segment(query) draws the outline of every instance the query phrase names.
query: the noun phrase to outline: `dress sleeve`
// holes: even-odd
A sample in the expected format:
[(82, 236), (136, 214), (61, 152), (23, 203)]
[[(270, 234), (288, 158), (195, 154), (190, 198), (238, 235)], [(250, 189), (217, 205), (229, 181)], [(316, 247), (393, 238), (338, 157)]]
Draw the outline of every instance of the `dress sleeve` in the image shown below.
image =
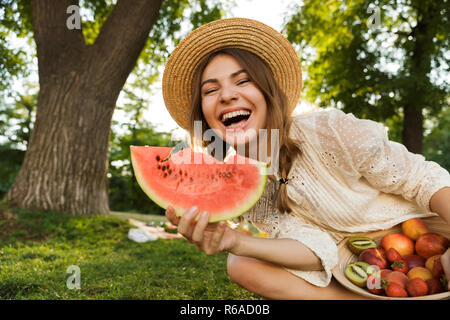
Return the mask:
[(337, 246), (331, 236), (327, 233), (309, 224), (305, 223), (298, 217), (287, 214), (279, 215), (279, 231), (274, 236), (275, 239), (288, 238), (296, 240), (300, 242), (313, 251), (316, 256), (320, 259), (323, 267), (323, 271), (307, 271), (285, 268), (286, 270), (316, 286), (325, 287), (329, 285), (332, 277), (332, 268), (337, 264), (338, 260)]
[(423, 210), (430, 211), (429, 201), (433, 194), (443, 187), (450, 186), (450, 176), (449, 172), (433, 161), (427, 161), (422, 155), (409, 152), (404, 145), (389, 140), (385, 129), (382, 124), (369, 120), (359, 119), (350, 114), (346, 114), (336, 109), (329, 115), (329, 128), (335, 137), (334, 141), (338, 143), (342, 151), (353, 167), (357, 171), (374, 187), (383, 192), (402, 195), (406, 200), (415, 201)]
[(310, 271), (296, 270), (285, 268), (286, 270), (316, 286), (325, 287), (330, 283), (332, 275), (331, 270), (338, 263), (337, 247), (335, 242), (329, 234), (315, 227), (306, 221), (301, 216), (286, 214), (280, 214), (278, 210), (274, 207), (274, 197), (277, 193), (278, 187), (276, 183), (269, 181), (262, 196), (252, 209), (248, 212), (244, 214), (241, 218), (250, 222), (260, 230), (265, 232), (269, 238), (273, 238), (277, 239), (286, 238), (293, 239), (299, 241), (313, 251), (321, 261), (324, 271)]
[(288, 238), (296, 240), (300, 242), (310, 249), (320, 260), (323, 267), (323, 271), (308, 271), (291, 269), (285, 267), (284, 269), (314, 285), (321, 287), (325, 287), (329, 285), (332, 275), (331, 271), (338, 261), (337, 247), (331, 236), (325, 232), (318, 229), (309, 224), (303, 223), (300, 218), (286, 214), (273, 213), (270, 220), (260, 221), (249, 221), (256, 227), (267, 234), (269, 238), (280, 239)]

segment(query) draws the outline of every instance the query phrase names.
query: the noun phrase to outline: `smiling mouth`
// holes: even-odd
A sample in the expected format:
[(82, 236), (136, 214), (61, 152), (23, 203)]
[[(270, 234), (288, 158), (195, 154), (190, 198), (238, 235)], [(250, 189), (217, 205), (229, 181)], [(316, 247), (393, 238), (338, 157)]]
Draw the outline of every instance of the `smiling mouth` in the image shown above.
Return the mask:
[(237, 110), (239, 111), (235, 111), (227, 113), (222, 115), (221, 120), (225, 127), (228, 128), (236, 128), (241, 126), (250, 118), (251, 114), (252, 113), (248, 110)]

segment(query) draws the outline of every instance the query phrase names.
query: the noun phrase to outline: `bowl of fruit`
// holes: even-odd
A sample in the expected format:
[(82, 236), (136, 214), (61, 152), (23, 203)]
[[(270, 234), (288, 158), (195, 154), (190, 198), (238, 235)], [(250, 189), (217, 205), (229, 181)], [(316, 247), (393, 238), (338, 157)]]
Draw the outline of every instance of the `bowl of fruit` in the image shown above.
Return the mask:
[(410, 219), (390, 229), (357, 235), (342, 240), (338, 246), (338, 263), (332, 270), (333, 275), (343, 286), (352, 291), (368, 298), (393, 300), (397, 299), (420, 300), (427, 300), (450, 299), (450, 291), (448, 291), (448, 281), (441, 263), (441, 256), (446, 252), (450, 245), (450, 226), (438, 216), (429, 218), (416, 218)]

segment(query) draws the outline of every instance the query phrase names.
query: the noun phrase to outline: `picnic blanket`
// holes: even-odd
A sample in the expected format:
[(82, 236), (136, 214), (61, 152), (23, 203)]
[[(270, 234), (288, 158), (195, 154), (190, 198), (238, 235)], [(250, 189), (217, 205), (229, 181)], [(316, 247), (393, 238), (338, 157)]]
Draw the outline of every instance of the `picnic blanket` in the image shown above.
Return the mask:
[[(166, 239), (183, 238), (183, 236), (177, 233), (170, 233), (166, 231), (164, 227), (158, 226), (151, 226), (144, 222), (132, 219), (128, 219), (128, 222), (132, 225), (136, 227), (129, 230), (128, 237), (131, 241), (140, 242), (154, 241), (158, 239)], [(168, 229), (174, 230), (177, 228), (169, 222), (164, 222)]]

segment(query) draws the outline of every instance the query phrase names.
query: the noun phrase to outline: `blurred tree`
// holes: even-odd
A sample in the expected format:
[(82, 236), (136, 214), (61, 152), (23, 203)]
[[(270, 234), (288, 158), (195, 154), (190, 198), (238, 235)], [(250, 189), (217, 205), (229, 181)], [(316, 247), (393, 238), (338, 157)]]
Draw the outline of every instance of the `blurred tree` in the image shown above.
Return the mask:
[(117, 108), (124, 110), (130, 117), (129, 123), (113, 123), (110, 145), (109, 164), (109, 172), (110, 204), (111, 210), (124, 211), (134, 211), (143, 213), (164, 214), (164, 210), (147, 197), (138, 184), (133, 171), (130, 160), (130, 145), (137, 145), (166, 146), (174, 146), (179, 142), (171, 139), (171, 133), (156, 131), (154, 125), (143, 119), (142, 114), (148, 107), (148, 101), (139, 97), (132, 91), (128, 90), (124, 90), (129, 99), (134, 102)]
[[(19, 37), (26, 37), (31, 29), (31, 24), (29, 20), (31, 9), (31, 1), (20, 1), (17, 3), (12, 0), (0, 0), (0, 91), (6, 90), (12, 86), (13, 80), (19, 77), (26, 77), (29, 73), (26, 64), (29, 63), (25, 51), (16, 44), (18, 43), (11, 43), (10, 38), (11, 40), (15, 34)], [(25, 18), (19, 19), (19, 11), (24, 12)]]
[(0, 135), (3, 139), (0, 140), (0, 198), (3, 198), (13, 183), (15, 177), (21, 166), (29, 139), (35, 114), (37, 102), (37, 93), (31, 93), (32, 88), (29, 87), (24, 95), (17, 94), (12, 104), (6, 103), (4, 99), (0, 99)]
[(307, 77), (305, 77), (305, 98), (322, 106), (333, 106), (352, 113), (361, 118), (369, 118), (390, 125), (400, 125), (400, 129), (393, 127), (391, 137), (398, 139), (413, 153), (422, 153), (423, 129), (424, 116), (437, 116), (443, 107), (447, 106), (450, 88), (448, 67), (450, 63), (449, 49), (450, 13), (449, 0), (330, 0), (324, 1), (304, 0), (302, 5), (294, 6), (289, 12), (295, 12), (286, 18), (284, 29), (290, 41), (296, 45), (301, 53)]
[[(33, 34), (35, 42), (39, 68), (39, 91), (36, 118), (22, 166), (7, 196), (7, 200), (16, 207), (58, 211), (75, 214), (105, 214), (109, 213), (107, 171), (108, 144), (112, 116), (117, 98), (131, 70), (144, 66), (152, 70), (149, 82), (158, 74), (157, 66), (165, 61), (169, 46), (177, 43), (182, 38), (181, 23), (190, 19), (196, 23), (203, 23), (220, 18), (222, 3), (218, 1), (156, 0), (86, 0), (81, 2), (73, 0), (37, 0), (33, 1), (25, 0), (0, 0), (3, 24), (17, 33)], [(93, 18), (83, 19), (79, 29), (76, 23), (76, 12), (67, 9), (80, 4)], [(192, 14), (186, 18), (183, 14), (188, 8)]]
[(25, 152), (24, 150), (17, 149), (12, 147), (8, 144), (0, 144), (0, 198), (4, 197), (11, 186), (19, 170), (24, 158)]
[(424, 150), (423, 155), (428, 159), (434, 161), (438, 163), (445, 168), (450, 172), (450, 106), (442, 109), (440, 113), (436, 119), (433, 119), (430, 132), (424, 138)]
[(26, 150), (31, 134), (33, 122), (35, 119), (37, 100), (38, 94), (29, 92), (23, 95), (16, 94), (13, 104), (8, 104), (3, 99), (0, 103), (0, 136), (6, 138), (6, 145), (10, 145), (12, 148)]

